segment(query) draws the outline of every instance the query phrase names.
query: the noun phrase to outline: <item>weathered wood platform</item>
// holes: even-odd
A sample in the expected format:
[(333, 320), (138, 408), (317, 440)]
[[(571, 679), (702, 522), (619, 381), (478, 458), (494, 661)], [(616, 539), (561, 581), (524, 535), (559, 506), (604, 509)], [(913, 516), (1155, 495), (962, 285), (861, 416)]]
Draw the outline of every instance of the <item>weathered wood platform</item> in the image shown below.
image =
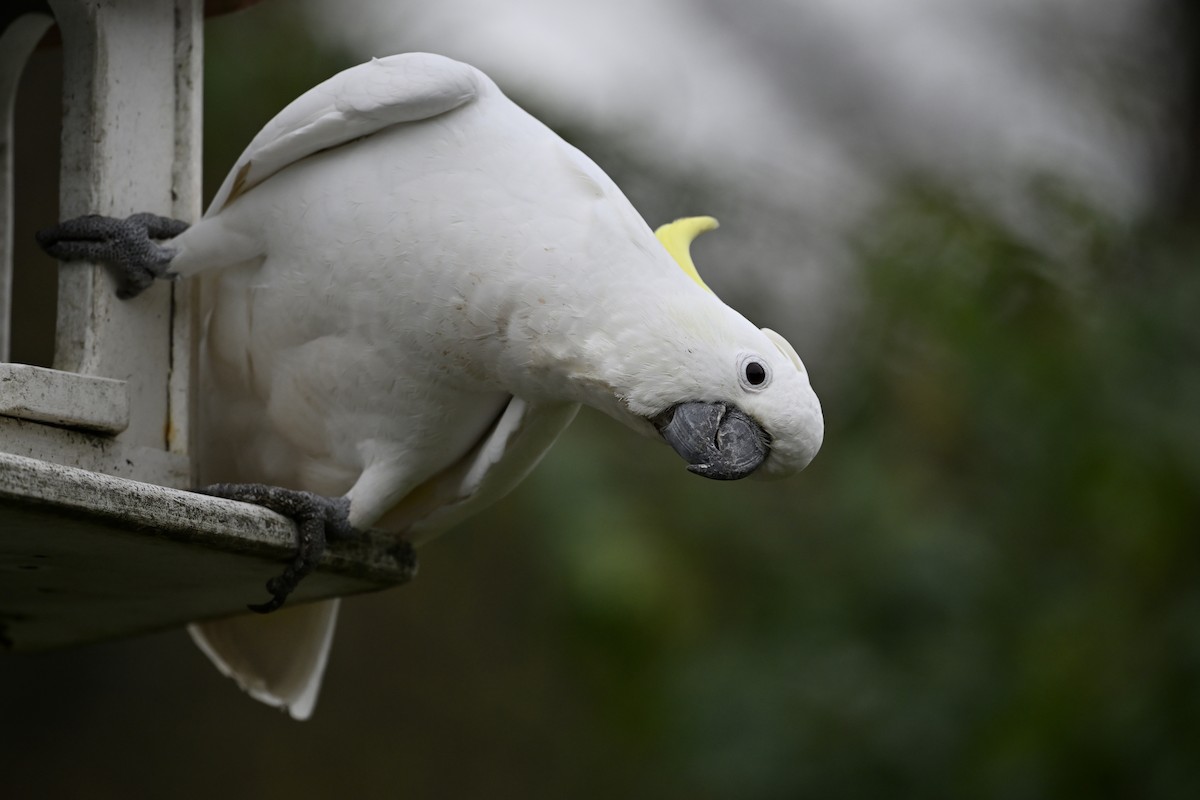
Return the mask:
[[(279, 573), (294, 552), (295, 530), (290, 520), (258, 507), (91, 472), (19, 456), (0, 454), (0, 650), (32, 651), (123, 636), (181, 625), (190, 621), (244, 612), (247, 604), (266, 600), (265, 580)], [(393, 538), (371, 533), (361, 542), (331, 544), (318, 570), (306, 578), (288, 603), (366, 592), (406, 583), (416, 573), (413, 551)]]

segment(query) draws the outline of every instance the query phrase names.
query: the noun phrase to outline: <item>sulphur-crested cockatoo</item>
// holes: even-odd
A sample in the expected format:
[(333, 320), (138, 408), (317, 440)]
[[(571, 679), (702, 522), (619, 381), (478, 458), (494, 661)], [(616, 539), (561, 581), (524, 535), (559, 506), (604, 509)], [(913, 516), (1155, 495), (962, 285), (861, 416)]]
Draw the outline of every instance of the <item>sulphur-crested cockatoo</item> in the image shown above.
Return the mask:
[[(406, 53), (349, 68), (300, 97), (266, 125), (241, 156), (202, 220), (192, 226), (143, 213), (123, 221), (91, 215), (39, 234), (47, 250), (63, 259), (102, 261), (117, 269), (122, 294), (135, 294), (159, 276), (200, 276), (207, 321), (202, 355), (201, 480), (267, 484), (311, 494), (253, 486), (213, 490), (279, 508), (329, 536), (376, 527), (418, 544), (507, 493), (527, 474), (584, 403), (644, 434), (663, 437), (700, 475), (722, 479), (785, 476), (806, 467), (822, 443), (821, 409), (797, 352), (778, 334), (753, 325), (707, 290), (687, 252), (692, 239), (716, 221), (691, 217), (652, 231), (613, 182), (590, 160), (504, 96), (490, 79), (471, 66), (435, 55)], [(191, 626), (194, 638), (216, 665), (255, 697), (305, 719), (313, 709), (331, 643), (337, 600)], [(271, 587), (278, 606), (297, 575)]]

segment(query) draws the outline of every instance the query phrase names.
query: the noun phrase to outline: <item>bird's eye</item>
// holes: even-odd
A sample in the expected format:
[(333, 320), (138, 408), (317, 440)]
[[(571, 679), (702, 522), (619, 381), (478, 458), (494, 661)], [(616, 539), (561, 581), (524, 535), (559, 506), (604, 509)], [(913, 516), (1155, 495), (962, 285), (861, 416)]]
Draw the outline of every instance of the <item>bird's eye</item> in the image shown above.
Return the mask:
[(746, 357), (743, 361), (741, 367), (741, 375), (743, 386), (748, 389), (758, 389), (764, 387), (768, 380), (769, 374), (767, 367), (762, 361), (755, 357)]

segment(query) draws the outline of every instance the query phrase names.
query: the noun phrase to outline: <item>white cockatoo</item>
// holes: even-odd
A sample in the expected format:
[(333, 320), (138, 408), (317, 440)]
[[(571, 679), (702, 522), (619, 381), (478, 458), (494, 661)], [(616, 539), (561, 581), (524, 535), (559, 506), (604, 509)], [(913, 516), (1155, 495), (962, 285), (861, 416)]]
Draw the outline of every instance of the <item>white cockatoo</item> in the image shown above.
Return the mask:
[[(192, 226), (142, 213), (126, 220), (84, 216), (38, 235), (49, 252), (62, 258), (103, 261), (117, 268), (124, 294), (135, 294), (159, 276), (199, 276), (207, 326), (202, 348), (201, 480), (269, 484), (319, 502), (315, 516), (331, 535), (376, 527), (418, 544), (506, 494), (530, 471), (584, 403), (642, 433), (663, 438), (701, 475), (722, 479), (795, 474), (812, 460), (824, 436), (821, 410), (800, 357), (780, 335), (753, 325), (707, 290), (687, 251), (695, 235), (716, 225), (710, 217), (684, 219), (653, 232), (613, 182), (593, 162), (503, 95), (489, 78), (471, 66), (433, 54), (407, 54), (374, 60), (344, 71), (299, 97), (268, 123), (242, 154), (202, 220)], [(220, 669), (256, 698), (304, 719), (313, 712), (339, 608), (335, 600), (191, 626), (194, 639)]]

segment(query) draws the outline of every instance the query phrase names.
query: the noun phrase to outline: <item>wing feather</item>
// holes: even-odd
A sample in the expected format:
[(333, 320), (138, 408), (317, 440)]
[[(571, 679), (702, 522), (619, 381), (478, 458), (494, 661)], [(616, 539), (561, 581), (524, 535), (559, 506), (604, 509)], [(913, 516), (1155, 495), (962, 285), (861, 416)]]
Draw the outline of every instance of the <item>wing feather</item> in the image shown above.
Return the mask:
[(382, 518), (378, 526), (385, 529), (404, 531), (406, 538), (418, 546), (508, 494), (537, 464), (560, 434), (575, 417), (580, 406), (573, 403), (533, 404), (514, 396), (491, 428), (464, 458), (416, 488)]
[(476, 68), (441, 56), (423, 53), (408, 53), (374, 60), (343, 71), (300, 96), (276, 115), (248, 145), (215, 196), (206, 216), (217, 213), (247, 191), (284, 168), (308, 156), (372, 134), (393, 125), (432, 118), (466, 104), (478, 96), (487, 79)]

